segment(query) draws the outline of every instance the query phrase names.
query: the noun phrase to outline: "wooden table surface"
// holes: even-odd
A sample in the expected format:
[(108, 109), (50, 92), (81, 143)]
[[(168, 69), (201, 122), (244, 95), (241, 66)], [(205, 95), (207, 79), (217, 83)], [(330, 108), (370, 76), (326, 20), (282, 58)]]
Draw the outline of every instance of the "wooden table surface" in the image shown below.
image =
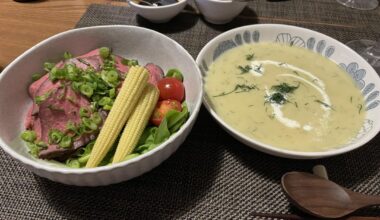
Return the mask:
[(21, 3), (10, 0), (0, 0), (0, 68), (3, 68), (23, 52), (42, 40), (60, 32), (67, 30), (72, 29), (90, 4), (94, 3), (111, 4), (115, 5), (128, 4), (125, 2), (112, 2), (112, 0), (41, 0), (30, 3)]

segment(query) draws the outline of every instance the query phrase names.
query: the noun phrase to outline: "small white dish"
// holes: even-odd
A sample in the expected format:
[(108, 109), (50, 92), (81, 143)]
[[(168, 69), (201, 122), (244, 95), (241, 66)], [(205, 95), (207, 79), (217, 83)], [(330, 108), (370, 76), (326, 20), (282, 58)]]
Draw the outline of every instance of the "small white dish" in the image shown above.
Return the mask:
[(127, 1), (131, 7), (135, 10), (137, 14), (154, 23), (164, 23), (169, 21), (180, 13), (184, 8), (187, 4), (187, 0), (180, 0), (176, 3), (168, 5), (162, 6), (156, 6), (158, 7), (140, 5), (131, 0)]
[[(166, 36), (155, 31), (135, 26), (114, 25), (110, 26), (99, 26), (70, 30), (51, 37), (41, 42), (25, 52), (8, 65), (0, 75), (0, 145), (3, 150), (25, 166), (29, 170), (42, 177), (65, 184), (81, 186), (94, 186), (107, 185), (128, 180), (149, 171), (157, 166), (175, 152), (189, 134), (196, 119), (202, 102), (202, 95), (203, 89), (200, 71), (190, 54), (178, 43)], [(34, 158), (28, 152), (26, 144), (21, 140), (20, 135), (24, 128), (24, 122), (27, 110), (32, 101), (28, 94), (28, 88), (31, 82), (31, 75), (36, 72), (43, 72), (43, 63), (48, 60), (54, 62), (60, 60), (64, 52), (68, 51), (75, 56), (80, 55), (103, 46), (111, 47), (114, 53), (121, 56), (136, 59), (142, 64), (153, 62), (166, 70), (175, 67), (182, 71), (184, 78), (184, 84), (186, 91), (186, 100), (190, 113), (190, 117), (180, 130), (163, 143), (150, 151), (130, 160), (116, 164), (94, 168), (85, 168), (73, 169), (47, 161)]]
[(198, 8), (203, 15), (206, 21), (207, 21), (214, 24), (223, 24), (227, 23), (231, 21), (242, 12), (245, 7), (247, 6), (248, 2), (240, 2), (229, 0), (195, 0), (195, 2)]
[(327, 151), (319, 152), (305, 152), (286, 150), (267, 144), (260, 142), (241, 133), (232, 127), (227, 123), (216, 113), (207, 99), (206, 94), (204, 96), (203, 102), (206, 108), (221, 126), (234, 137), (246, 145), (260, 151), (276, 156), (295, 159), (310, 159), (323, 158), (341, 154), (357, 149), (367, 143), (379, 133), (380, 129), (380, 78), (370, 64), (354, 51), (340, 42), (330, 37), (318, 32), (311, 30), (294, 26), (275, 24), (258, 24), (237, 28), (224, 33), (216, 37), (203, 47), (196, 60), (204, 77), (206, 76), (208, 68), (215, 59), (228, 50), (243, 44), (263, 42), (276, 42), (290, 44), (294, 46), (304, 47), (310, 50), (321, 54), (341, 66), (353, 79), (362, 93), (366, 104), (367, 114), (361, 129), (355, 138), (344, 146)]

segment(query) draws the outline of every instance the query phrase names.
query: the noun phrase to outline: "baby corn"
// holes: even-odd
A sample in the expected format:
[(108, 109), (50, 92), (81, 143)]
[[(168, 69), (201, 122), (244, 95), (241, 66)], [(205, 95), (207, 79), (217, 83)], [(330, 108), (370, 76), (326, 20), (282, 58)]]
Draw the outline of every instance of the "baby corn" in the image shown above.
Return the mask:
[(126, 156), (132, 152), (136, 146), (142, 134), (157, 103), (159, 97), (159, 93), (158, 89), (154, 86), (149, 83), (145, 88), (137, 105), (131, 116), (128, 120), (127, 124), (123, 132), (117, 147), (112, 163), (116, 163), (120, 162), (124, 160)]
[(117, 97), (101, 130), (90, 155), (90, 157), (86, 165), (87, 168), (90, 168), (98, 166), (112, 146), (124, 126), (130, 115), (134, 110), (136, 105), (139, 100), (142, 93), (147, 84), (148, 79), (149, 75), (148, 71), (142, 67), (132, 67), (129, 71), (121, 89)]

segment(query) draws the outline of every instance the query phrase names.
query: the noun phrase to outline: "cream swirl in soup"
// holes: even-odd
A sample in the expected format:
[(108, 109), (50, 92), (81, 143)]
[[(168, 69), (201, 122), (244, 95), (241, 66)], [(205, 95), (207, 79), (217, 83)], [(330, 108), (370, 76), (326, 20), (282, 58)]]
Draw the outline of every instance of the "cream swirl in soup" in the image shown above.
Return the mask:
[(239, 46), (224, 53), (211, 64), (205, 80), (205, 89), (208, 101), (217, 114), (230, 126), (247, 136), (266, 144), (289, 150), (311, 152), (324, 151), (334, 148), (342, 147), (356, 136), (363, 124), (366, 113), (363, 96), (350, 76), (335, 63), (324, 57), (307, 49), (274, 43), (259, 43)]

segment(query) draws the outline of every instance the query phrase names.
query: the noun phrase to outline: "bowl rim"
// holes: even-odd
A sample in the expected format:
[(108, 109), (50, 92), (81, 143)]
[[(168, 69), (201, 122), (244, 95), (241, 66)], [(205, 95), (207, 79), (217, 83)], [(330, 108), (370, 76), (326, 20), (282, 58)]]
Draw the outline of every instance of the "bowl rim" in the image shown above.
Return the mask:
[(195, 74), (198, 82), (200, 85), (199, 98), (197, 98), (195, 103), (194, 108), (185, 124), (181, 126), (180, 130), (173, 134), (164, 142), (153, 149), (135, 158), (123, 162), (94, 168), (76, 168), (62, 167), (41, 163), (36, 159), (31, 159), (20, 154), (11, 147), (6, 144), (0, 136), (0, 146), (4, 151), (17, 160), (23, 163), (39, 170), (44, 170), (50, 172), (64, 174), (73, 174), (82, 175), (101, 172), (105, 172), (121, 168), (129, 165), (138, 163), (139, 161), (149, 157), (159, 151), (161, 151), (168, 145), (174, 142), (184, 130), (188, 128), (196, 118), (200, 110), (202, 104), (203, 90), (203, 82), (200, 70), (194, 59), (184, 47), (174, 40), (163, 34), (153, 30), (141, 27), (130, 25), (103, 25), (101, 26), (96, 26), (72, 29), (54, 35), (40, 42), (28, 49), (6, 66), (0, 75), (0, 81), (14, 65), (26, 56), (42, 45), (46, 44), (53, 40), (72, 33), (95, 29), (105, 29), (122, 28), (142, 30), (151, 34), (155, 34), (162, 38), (168, 40), (176, 45), (176, 47), (183, 51), (185, 56), (189, 58), (196, 68)]
[[(355, 143), (350, 143), (343, 147), (331, 149), (326, 151), (312, 152), (297, 151), (282, 149), (278, 147), (258, 141), (243, 134), (229, 125), (216, 113), (208, 102), (206, 93), (204, 90), (203, 103), (206, 108), (216, 121), (221, 124), (223, 129), (224, 129), (240, 142), (252, 148), (275, 156), (292, 159), (311, 159), (324, 158), (338, 155), (352, 151), (364, 145), (373, 139), (380, 131), (380, 127), (378, 125), (377, 129), (364, 139)], [(339, 41), (325, 34), (306, 28), (291, 25), (279, 24), (255, 24), (251, 25), (248, 25), (232, 29), (222, 33), (210, 40), (200, 51), (196, 59), (196, 63), (201, 67), (203, 57), (207, 50), (213, 45), (225, 37), (234, 33), (242, 33), (242, 31), (263, 28), (274, 28), (279, 27), (312, 33), (312, 34), (321, 36), (330, 40), (336, 45), (344, 48), (357, 55), (358, 59), (368, 64), (371, 75), (375, 75), (380, 82), (380, 76), (372, 73), (376, 73), (372, 66), (357, 53), (346, 45)], [(206, 76), (202, 75), (203, 79)]]
[(176, 3), (171, 4), (162, 6), (155, 7), (143, 5), (140, 5), (131, 0), (128, 0), (128, 3), (133, 6), (138, 8), (145, 9), (157, 10), (170, 8), (172, 7), (181, 5), (187, 3), (188, 0), (180, 0)]
[(206, 1), (215, 3), (219, 4), (217, 3), (224, 4), (234, 4), (238, 3), (247, 5), (248, 4), (248, 0), (247, 2), (238, 1), (228, 0), (220, 1), (222, 0), (196, 0), (196, 2), (202, 1)]

